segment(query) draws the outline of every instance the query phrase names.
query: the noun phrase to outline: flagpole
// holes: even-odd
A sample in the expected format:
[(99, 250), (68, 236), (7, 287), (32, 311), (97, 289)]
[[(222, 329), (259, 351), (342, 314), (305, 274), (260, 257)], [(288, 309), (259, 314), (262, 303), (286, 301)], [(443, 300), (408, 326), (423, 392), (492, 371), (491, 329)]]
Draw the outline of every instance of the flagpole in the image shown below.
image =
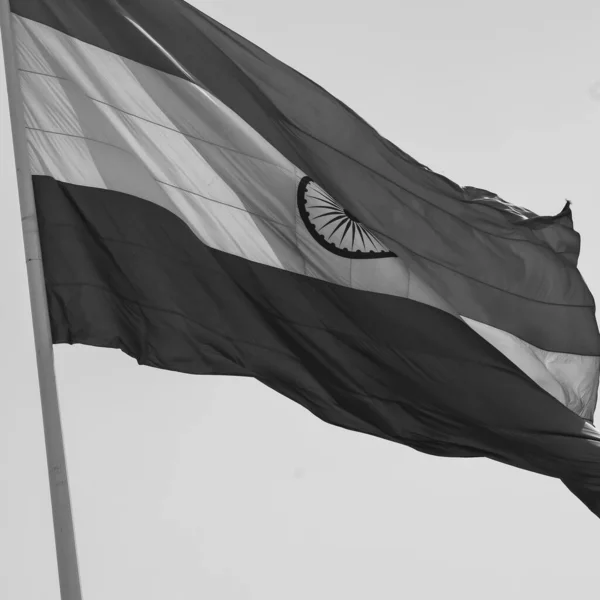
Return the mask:
[(0, 0), (0, 29), (2, 38), (17, 177), (30, 296), (45, 440), (61, 596), (62, 600), (82, 600), (66, 462), (54, 365), (53, 352), (41, 252), (32, 181), (29, 164), (23, 106), (15, 53), (15, 47), (12, 32), (9, 0)]

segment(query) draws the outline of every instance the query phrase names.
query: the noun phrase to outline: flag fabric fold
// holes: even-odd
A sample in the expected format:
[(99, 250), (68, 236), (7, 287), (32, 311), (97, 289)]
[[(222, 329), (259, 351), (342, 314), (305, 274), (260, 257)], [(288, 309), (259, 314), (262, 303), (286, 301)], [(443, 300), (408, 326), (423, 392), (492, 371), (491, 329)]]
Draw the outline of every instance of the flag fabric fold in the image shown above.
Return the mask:
[(441, 456), (483, 456), (560, 479), (600, 517), (600, 436), (591, 423), (597, 399), (600, 344), (593, 299), (577, 268), (579, 241), (568, 205), (555, 217), (543, 217), (510, 204), (487, 190), (460, 186), (423, 166), (379, 135), (356, 114), (316, 84), (180, 0), (11, 0), (11, 5), (54, 343), (79, 343), (119, 348), (143, 364), (190, 373), (252, 376), (331, 423), (398, 442)]

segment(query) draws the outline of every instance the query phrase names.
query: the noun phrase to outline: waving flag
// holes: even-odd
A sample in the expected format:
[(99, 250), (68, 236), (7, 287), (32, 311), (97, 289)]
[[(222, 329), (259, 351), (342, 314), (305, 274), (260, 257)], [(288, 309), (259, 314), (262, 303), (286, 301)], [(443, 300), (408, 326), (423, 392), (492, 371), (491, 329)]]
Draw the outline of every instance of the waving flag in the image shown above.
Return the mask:
[(600, 346), (593, 299), (577, 269), (579, 242), (568, 205), (556, 217), (541, 217), (504, 201), (488, 191), (460, 186), (431, 171), (394, 146), (322, 88), (180, 0), (10, 0), (54, 341), (119, 348), (145, 365), (191, 373), (253, 376), (331, 423), (405, 444), (421, 451), (442, 456), (483, 456), (561, 479), (600, 517), (600, 435), (591, 423), (597, 398)]

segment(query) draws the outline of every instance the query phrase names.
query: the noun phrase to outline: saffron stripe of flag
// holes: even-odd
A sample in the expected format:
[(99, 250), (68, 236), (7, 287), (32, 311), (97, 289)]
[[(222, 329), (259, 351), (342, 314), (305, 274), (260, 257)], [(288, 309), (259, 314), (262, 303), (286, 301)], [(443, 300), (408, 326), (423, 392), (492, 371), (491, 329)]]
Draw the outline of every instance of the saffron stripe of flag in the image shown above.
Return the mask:
[(600, 437), (591, 424), (596, 402), (600, 347), (592, 297), (576, 268), (579, 246), (568, 205), (557, 217), (539, 217), (480, 189), (463, 188), (423, 167), (377, 134), (355, 114), (316, 85), (181, 1), (165, 0), (116, 2), (12, 0), (13, 20), (54, 339), (56, 343), (80, 343), (120, 348), (144, 364), (191, 373), (215, 373), (254, 376), (331, 423), (397, 441), (422, 451), (446, 456), (483, 456), (563, 479), (593, 511), (600, 513)]

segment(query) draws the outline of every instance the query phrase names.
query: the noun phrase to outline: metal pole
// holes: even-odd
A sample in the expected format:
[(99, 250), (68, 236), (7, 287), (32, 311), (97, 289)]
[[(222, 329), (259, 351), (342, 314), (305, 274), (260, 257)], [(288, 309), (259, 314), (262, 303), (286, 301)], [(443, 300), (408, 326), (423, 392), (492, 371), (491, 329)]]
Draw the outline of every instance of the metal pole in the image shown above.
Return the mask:
[(2, 38), (17, 176), (30, 296), (46, 448), (60, 587), (62, 600), (82, 600), (72, 514), (55, 373), (51, 335), (32, 181), (29, 164), (23, 104), (16, 59), (16, 49), (13, 38), (9, 0), (0, 0), (0, 27)]

